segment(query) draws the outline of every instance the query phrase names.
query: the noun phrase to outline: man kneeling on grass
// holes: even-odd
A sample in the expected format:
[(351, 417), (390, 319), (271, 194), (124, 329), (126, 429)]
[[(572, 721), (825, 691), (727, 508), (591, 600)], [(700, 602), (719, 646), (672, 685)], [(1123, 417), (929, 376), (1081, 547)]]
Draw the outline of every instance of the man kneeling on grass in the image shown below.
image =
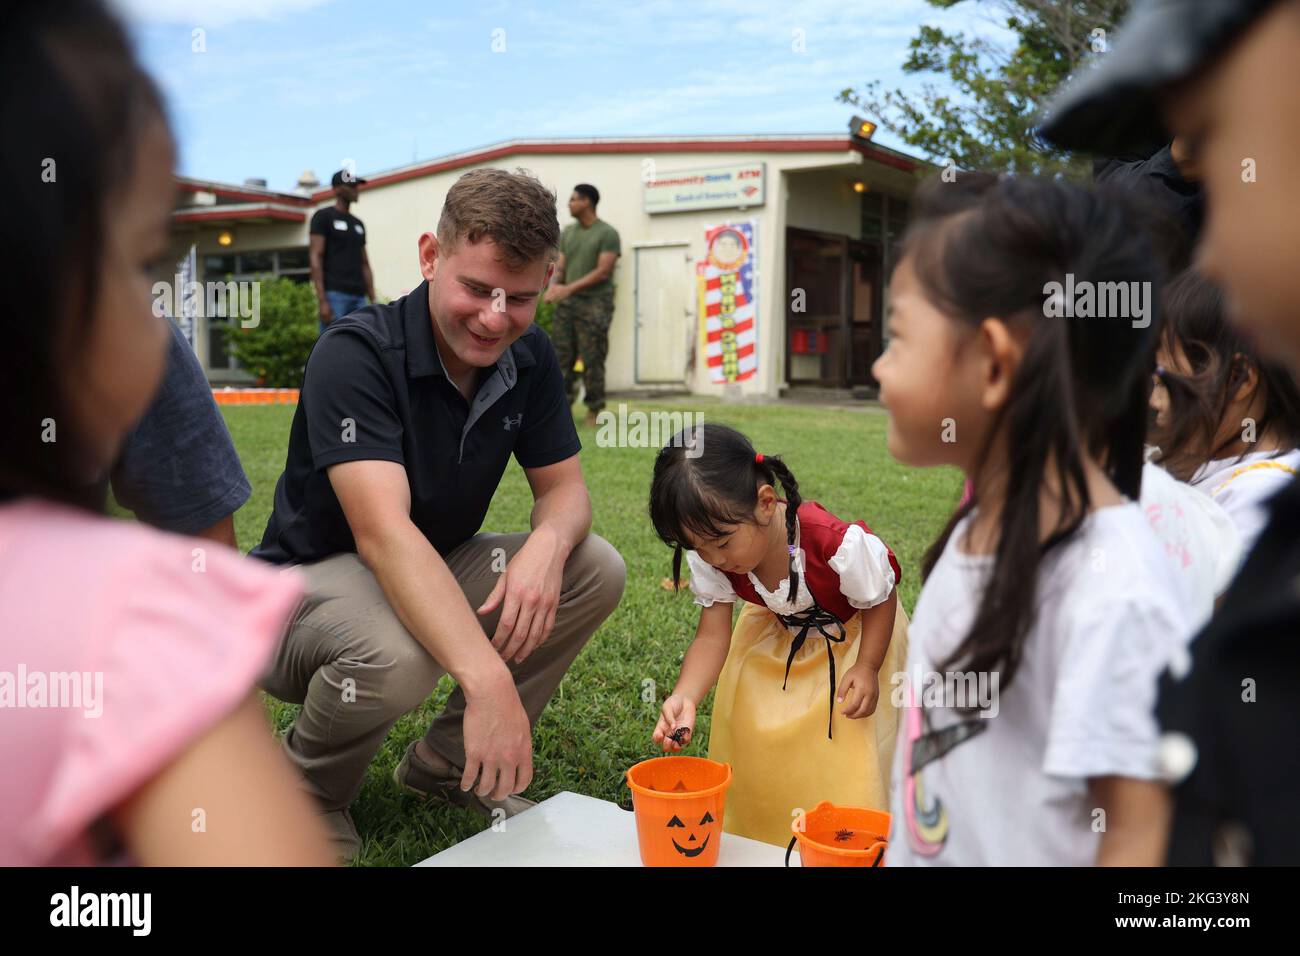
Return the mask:
[[(533, 804), (518, 795), (532, 780), (531, 729), (580, 649), (621, 598), (626, 570), (616, 549), (589, 531), (592, 512), (578, 457), (580, 445), (550, 339), (532, 321), (539, 295), (549, 282), (559, 237), (555, 195), (529, 174), (481, 168), (463, 175), (448, 192), (436, 232), (424, 233), (417, 244), (423, 283), (390, 305), (373, 304), (327, 326), (310, 355), (270, 520), (254, 557), (299, 566), (309, 580), (309, 594), (288, 628), (263, 685), (274, 696), (304, 705), (283, 744), (319, 802), (344, 857), (354, 856), (360, 842), (348, 811), (371, 761), (395, 721), (427, 700), (444, 672), (459, 685), (422, 740), (412, 743), (394, 774), (399, 785), (421, 796), (444, 799), (489, 815), (499, 808), (510, 816)], [(530, 533), (496, 534), (478, 532), (512, 453), (523, 468), (534, 497)]]

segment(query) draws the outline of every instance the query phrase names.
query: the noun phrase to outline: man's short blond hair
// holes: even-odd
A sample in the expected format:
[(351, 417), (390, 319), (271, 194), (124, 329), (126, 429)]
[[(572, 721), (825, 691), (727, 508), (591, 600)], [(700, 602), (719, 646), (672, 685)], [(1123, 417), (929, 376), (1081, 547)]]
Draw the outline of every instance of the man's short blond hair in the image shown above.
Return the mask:
[(530, 172), (521, 168), (513, 172), (495, 168), (479, 168), (465, 173), (453, 184), (446, 197), (437, 227), (439, 245), (450, 254), (462, 239), (474, 243), (488, 237), (501, 248), (507, 266), (513, 270), (521, 269), (539, 260), (551, 261), (557, 256), (560, 231), (557, 215), (557, 195), (547, 188)]

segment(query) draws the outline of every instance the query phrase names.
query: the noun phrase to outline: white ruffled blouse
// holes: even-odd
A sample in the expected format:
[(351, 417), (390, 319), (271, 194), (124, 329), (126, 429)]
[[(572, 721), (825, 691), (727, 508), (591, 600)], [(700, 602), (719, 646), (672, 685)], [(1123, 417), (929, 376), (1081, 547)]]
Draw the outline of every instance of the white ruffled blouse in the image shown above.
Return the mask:
[[(853, 608), (868, 609), (888, 599), (896, 583), (887, 548), (882, 540), (855, 524), (850, 526), (839, 547), (827, 564), (838, 574), (840, 590)], [(733, 603), (741, 599), (724, 573), (706, 562), (691, 549), (686, 555), (691, 574), (689, 584), (698, 605), (709, 608), (714, 602)], [(800, 612), (812, 606), (813, 600), (806, 584), (806, 575), (801, 572), (795, 601), (787, 601), (790, 578), (784, 578), (774, 591), (769, 592), (756, 575), (750, 572), (747, 577), (768, 609), (779, 614), (788, 615)], [(796, 518), (796, 567), (807, 567), (807, 558), (799, 543), (799, 523)]]

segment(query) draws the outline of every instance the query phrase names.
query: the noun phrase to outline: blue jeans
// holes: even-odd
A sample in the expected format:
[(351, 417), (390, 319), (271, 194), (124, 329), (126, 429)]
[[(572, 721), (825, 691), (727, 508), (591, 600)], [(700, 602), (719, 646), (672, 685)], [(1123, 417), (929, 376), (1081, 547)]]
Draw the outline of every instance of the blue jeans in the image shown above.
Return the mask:
[[(334, 314), (334, 319), (341, 319), (348, 314), (361, 308), (368, 304), (368, 298), (363, 294), (352, 294), (344, 292), (326, 290), (326, 297)], [(321, 323), (321, 332), (326, 327), (324, 323)]]

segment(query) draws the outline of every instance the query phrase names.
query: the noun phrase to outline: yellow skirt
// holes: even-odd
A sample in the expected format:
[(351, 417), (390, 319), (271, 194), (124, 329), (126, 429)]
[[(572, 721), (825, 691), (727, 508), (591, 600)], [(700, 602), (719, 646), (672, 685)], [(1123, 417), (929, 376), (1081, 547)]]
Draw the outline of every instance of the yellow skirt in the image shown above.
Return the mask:
[(892, 676), (906, 667), (908, 618), (899, 603), (890, 644), (880, 670), (880, 692), (876, 711), (868, 718), (850, 719), (842, 715), (843, 703), (835, 703), (831, 740), (827, 734), (830, 703), (827, 646), (833, 648), (837, 685), (857, 659), (860, 644), (862, 611), (843, 624), (847, 636), (842, 643), (829, 642), (813, 629), (793, 660), (785, 690), (781, 689), (793, 635), (769, 609), (746, 602), (735, 625), (727, 658), (718, 681), (712, 712), (709, 758), (732, 765), (734, 776), (725, 804), (724, 831), (783, 846), (789, 842), (793, 817), (826, 799), (834, 804), (888, 810), (891, 768), (899, 714), (891, 704)]

